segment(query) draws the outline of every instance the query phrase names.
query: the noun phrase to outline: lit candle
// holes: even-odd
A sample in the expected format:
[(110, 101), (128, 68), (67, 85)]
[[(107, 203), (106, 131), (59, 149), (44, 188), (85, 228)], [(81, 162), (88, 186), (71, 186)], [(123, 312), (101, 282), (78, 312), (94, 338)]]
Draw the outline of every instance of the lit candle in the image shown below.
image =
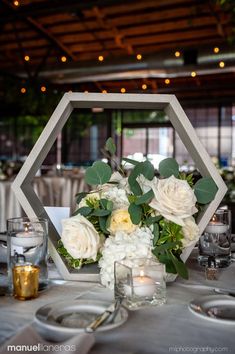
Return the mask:
[(41, 245), (43, 242), (43, 235), (41, 232), (29, 231), (26, 225), (25, 229), (26, 230), (22, 232), (18, 232), (16, 235), (16, 237), (12, 237), (12, 242), (14, 246), (18, 246), (30, 248), (31, 247), (35, 247)]
[(226, 233), (228, 230), (228, 225), (225, 224), (217, 221), (211, 221), (208, 225), (205, 230), (205, 232), (213, 234), (217, 234)]
[[(133, 277), (133, 295), (135, 295), (141, 297), (152, 297), (155, 292), (156, 288), (156, 285), (154, 281), (151, 277), (147, 276), (145, 276), (143, 271), (140, 271), (140, 276)], [(127, 296), (131, 296), (132, 294), (132, 287), (129, 285), (124, 285), (124, 289), (125, 293)]]

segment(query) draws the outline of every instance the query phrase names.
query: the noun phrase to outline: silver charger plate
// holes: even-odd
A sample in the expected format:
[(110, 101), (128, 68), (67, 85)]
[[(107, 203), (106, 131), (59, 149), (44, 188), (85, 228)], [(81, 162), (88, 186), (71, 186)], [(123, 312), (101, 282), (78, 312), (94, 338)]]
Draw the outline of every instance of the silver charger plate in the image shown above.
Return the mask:
[(208, 296), (204, 296), (197, 298), (190, 302), (189, 309), (195, 314), (206, 319), (220, 323), (226, 324), (235, 325), (235, 298), (225, 295), (212, 295)]
[[(68, 302), (69, 301), (60, 301), (46, 305), (38, 309), (35, 315), (35, 323), (38, 330), (45, 339), (55, 341), (63, 341), (77, 334), (85, 332), (85, 327), (93, 321), (97, 316), (105, 311), (109, 307), (110, 303), (102, 301), (84, 300), (79, 299)], [(128, 313), (126, 309), (121, 307), (112, 323), (105, 323), (96, 329), (97, 332), (112, 330), (126, 322), (128, 317)]]

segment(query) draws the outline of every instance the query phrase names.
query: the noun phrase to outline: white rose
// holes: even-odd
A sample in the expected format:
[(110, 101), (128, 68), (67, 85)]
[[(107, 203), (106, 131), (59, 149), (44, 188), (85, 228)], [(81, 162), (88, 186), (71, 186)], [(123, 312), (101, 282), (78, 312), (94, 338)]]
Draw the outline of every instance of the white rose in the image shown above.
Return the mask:
[(168, 220), (172, 221), (179, 225), (184, 226), (184, 219), (191, 216), (197, 212), (197, 208), (195, 206), (197, 200), (194, 192), (187, 182), (188, 181), (178, 179), (173, 176), (157, 181), (157, 184), (152, 184), (152, 188), (154, 193), (154, 197), (150, 204), (151, 207), (156, 210), (164, 217)]
[(185, 226), (183, 226), (182, 230), (184, 237), (184, 238), (182, 241), (184, 247), (186, 247), (190, 246), (198, 240), (199, 236), (199, 228), (195, 221), (196, 220), (192, 217), (189, 217), (184, 220)]
[(100, 238), (98, 233), (90, 222), (86, 218), (81, 215), (77, 215), (67, 219), (62, 219), (62, 234), (61, 239), (64, 246), (73, 258), (78, 259), (83, 259), (90, 258), (96, 261), (97, 253), (100, 247)]

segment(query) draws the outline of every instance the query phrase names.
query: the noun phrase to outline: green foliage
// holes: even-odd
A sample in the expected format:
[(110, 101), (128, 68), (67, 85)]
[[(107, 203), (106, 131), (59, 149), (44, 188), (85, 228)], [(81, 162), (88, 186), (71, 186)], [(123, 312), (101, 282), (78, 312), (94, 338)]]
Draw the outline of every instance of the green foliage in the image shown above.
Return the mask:
[(218, 188), (212, 178), (208, 177), (204, 177), (199, 180), (199, 182), (198, 180), (194, 186), (194, 192), (196, 196), (198, 203), (202, 204), (206, 204), (212, 201), (214, 198), (218, 190)]
[(146, 203), (148, 204), (153, 198), (154, 196), (154, 194), (151, 188), (150, 190), (141, 196), (137, 197), (135, 203), (136, 205), (140, 205)]
[(105, 149), (112, 155), (114, 155), (116, 152), (116, 146), (112, 138), (110, 138), (112, 137), (108, 138), (107, 142), (106, 140)]
[(142, 217), (142, 210), (141, 206), (137, 205), (133, 203), (131, 203), (128, 209), (128, 213), (129, 212), (132, 223), (136, 225), (140, 224)]
[(187, 182), (190, 186), (191, 187), (195, 186), (194, 185), (194, 179), (193, 174), (186, 175), (188, 174), (181, 172), (180, 171), (179, 178), (179, 179), (184, 180), (188, 181)]
[(122, 158), (122, 160), (135, 166), (140, 162), (137, 161), (132, 159), (126, 158)]
[(178, 177), (179, 175), (179, 166), (177, 162), (174, 158), (167, 158), (163, 160), (162, 160), (159, 165), (159, 171), (160, 175), (166, 178), (173, 176)]
[(108, 182), (110, 180), (112, 173), (112, 171), (109, 165), (101, 161), (95, 161), (91, 167), (87, 168), (85, 175), (85, 182), (90, 185), (101, 185)]
[(137, 180), (136, 180), (138, 176), (142, 174), (146, 179), (151, 180), (153, 179), (154, 175), (154, 166), (148, 161), (143, 161), (145, 162), (140, 162), (137, 164), (136, 164), (129, 177), (128, 180), (130, 187), (131, 191), (136, 195), (138, 196), (142, 194), (142, 191)]

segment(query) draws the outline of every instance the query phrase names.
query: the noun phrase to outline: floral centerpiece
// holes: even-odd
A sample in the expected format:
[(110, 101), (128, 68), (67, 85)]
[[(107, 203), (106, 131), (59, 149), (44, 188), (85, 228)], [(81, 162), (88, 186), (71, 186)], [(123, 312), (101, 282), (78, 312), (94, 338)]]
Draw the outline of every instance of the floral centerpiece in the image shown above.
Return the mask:
[[(113, 141), (110, 137), (106, 143), (104, 151), (111, 164), (99, 160), (86, 170), (85, 177), (86, 184), (97, 187), (89, 193), (78, 193), (77, 198), (78, 208), (72, 217), (62, 220), (63, 231), (58, 249), (59, 253), (63, 255), (71, 267), (79, 268), (86, 264), (97, 262), (100, 268), (101, 281), (103, 285), (113, 288), (114, 284), (114, 262), (127, 258), (147, 258), (154, 257), (166, 265), (166, 269), (168, 273), (178, 274), (184, 278), (188, 277), (187, 269), (180, 257), (184, 248), (189, 246), (199, 238), (199, 229), (195, 220), (195, 216), (202, 207), (212, 201), (217, 191), (217, 186), (211, 178), (203, 177), (194, 184), (192, 175), (187, 176), (179, 171), (179, 166), (174, 158), (165, 158), (159, 165), (158, 178), (155, 174), (154, 166), (148, 160), (141, 162), (125, 158), (122, 159), (122, 163), (128, 163), (133, 165), (130, 175), (126, 177), (124, 172), (123, 165), (118, 165), (115, 154), (116, 148)], [(115, 167), (116, 172), (112, 172), (110, 165)]]

